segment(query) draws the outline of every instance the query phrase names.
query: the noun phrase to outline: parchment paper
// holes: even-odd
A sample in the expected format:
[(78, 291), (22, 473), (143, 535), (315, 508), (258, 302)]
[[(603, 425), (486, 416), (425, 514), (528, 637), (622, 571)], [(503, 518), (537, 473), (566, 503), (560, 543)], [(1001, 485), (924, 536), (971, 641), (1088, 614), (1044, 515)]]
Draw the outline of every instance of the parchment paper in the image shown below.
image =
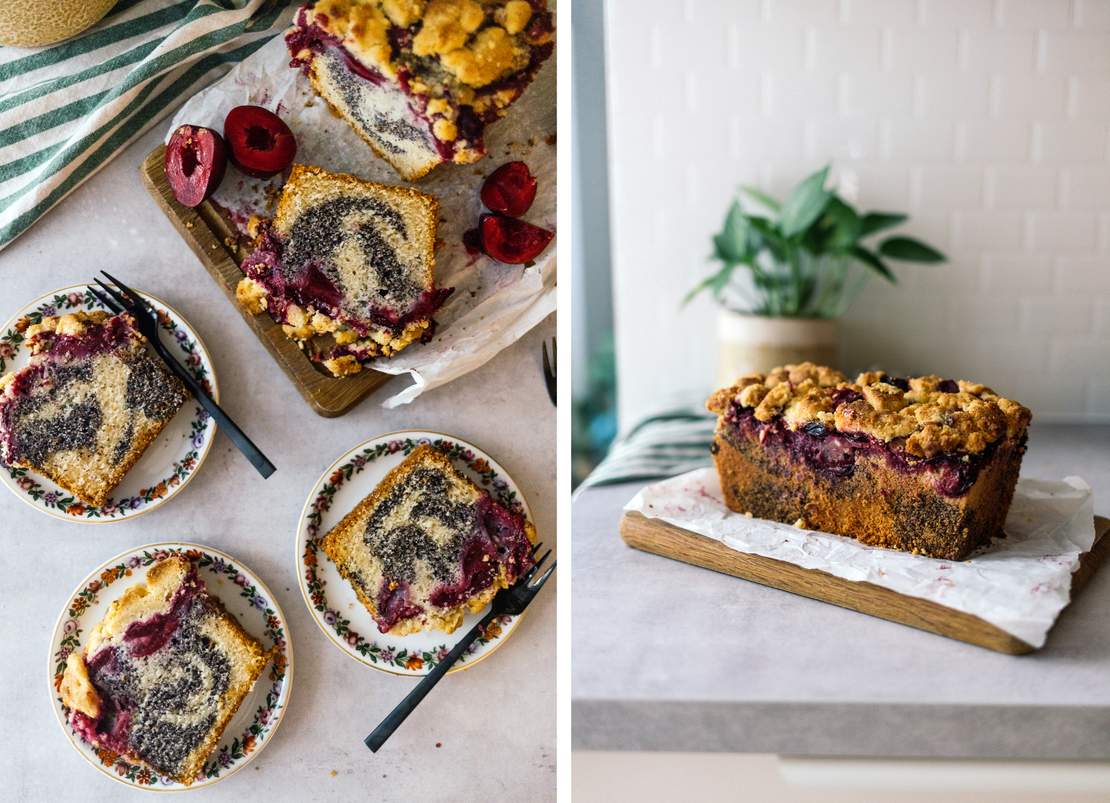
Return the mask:
[(1077, 569), (1080, 555), (1090, 549), (1094, 541), (1093, 503), (1090, 485), (1076, 476), (1055, 482), (1020, 478), (1005, 526), (1006, 538), (998, 538), (963, 561), (948, 561), (862, 545), (853, 539), (752, 518), (732, 512), (724, 504), (716, 471), (706, 467), (645, 487), (624, 508), (715, 539), (736, 551), (778, 559), (809, 569), (818, 569), (851, 581), (864, 581), (978, 616), (1036, 648), (1042, 647), (1056, 618), (1069, 601), (1072, 573)]
[[(370, 367), (389, 374), (408, 373), (414, 382), (382, 403), (387, 408), (410, 402), (423, 392), (476, 369), (551, 313), (556, 307), (556, 243), (552, 243), (532, 267), (502, 265), (486, 257), (469, 257), (462, 243), (463, 232), (475, 226), (483, 210), (478, 194), (484, 177), (505, 161), (524, 160), (538, 180), (537, 197), (524, 219), (554, 231), (556, 217), (556, 74), (554, 54), (505, 117), (486, 130), (487, 157), (472, 166), (440, 165), (422, 182), (409, 185), (436, 196), (441, 204), (436, 261), (437, 285), (456, 289), (436, 315), (438, 330), (430, 344), (414, 344), (396, 356), (372, 362)], [(180, 124), (202, 125), (222, 132), (225, 115), (236, 105), (255, 104), (275, 110), (290, 127), (298, 140), (297, 161), (391, 185), (407, 184), (314, 94), (305, 75), (290, 67), (283, 37), (277, 37), (209, 88), (193, 97), (177, 112), (166, 133), (166, 140)], [(251, 214), (270, 216), (282, 176), (264, 181), (247, 177), (229, 164), (227, 174), (214, 196), (242, 229)]]

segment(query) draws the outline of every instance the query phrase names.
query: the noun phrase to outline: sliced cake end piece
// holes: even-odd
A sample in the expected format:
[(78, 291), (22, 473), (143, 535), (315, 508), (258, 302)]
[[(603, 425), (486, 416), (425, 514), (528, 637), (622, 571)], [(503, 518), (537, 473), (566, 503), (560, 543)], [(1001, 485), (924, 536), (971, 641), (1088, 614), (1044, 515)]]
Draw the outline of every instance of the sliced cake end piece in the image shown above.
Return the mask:
[(443, 162), (472, 163), (485, 155), (484, 126), (504, 115), (553, 51), (554, 22), (544, 0), (437, 0), (406, 2), (391, 0), (319, 0), (301, 8), (285, 41), (293, 58), (290, 65), (303, 68), (316, 92), (385, 160), (406, 180), (415, 181)]
[(62, 702), (70, 709), (69, 720), (76, 733), (95, 747), (115, 752), (186, 785), (192, 784), (230, 721), (271, 657), (208, 592), (188, 559), (174, 555), (151, 566), (144, 581), (128, 587), (93, 630), (84, 648), (68, 655), (60, 689)]
[(435, 287), (434, 271), (438, 202), (433, 196), (408, 188), (383, 185), (309, 166), (295, 165), (283, 191), (273, 220), (261, 224), (253, 253), (241, 264), (245, 276), (237, 288), (237, 300), (254, 315), (267, 310), (289, 337), (302, 343), (318, 336), (331, 336), (330, 348), (309, 351), (336, 376), (356, 373), (372, 358), (392, 355), (416, 341), (429, 339), (434, 331), (433, 315), (453, 290)]
[(536, 538), (534, 526), (520, 513), (511, 511), (458, 471), (444, 454), (428, 445), (422, 445), (386, 476), (383, 481), (324, 537), (320, 546), (351, 586), (382, 632), (403, 635), (433, 628), (452, 633), (461, 623), (466, 612), (478, 612), (490, 602), (499, 589), (509, 587), (533, 565), (531, 549)]
[(182, 383), (148, 352), (146, 341), (127, 313), (111, 316), (105, 312), (78, 312), (46, 318), (26, 330), (26, 343), (32, 353), (29, 365), (0, 379), (0, 458), (9, 465), (26, 468), (47, 477), (89, 505), (100, 506), (184, 403), (188, 395)]

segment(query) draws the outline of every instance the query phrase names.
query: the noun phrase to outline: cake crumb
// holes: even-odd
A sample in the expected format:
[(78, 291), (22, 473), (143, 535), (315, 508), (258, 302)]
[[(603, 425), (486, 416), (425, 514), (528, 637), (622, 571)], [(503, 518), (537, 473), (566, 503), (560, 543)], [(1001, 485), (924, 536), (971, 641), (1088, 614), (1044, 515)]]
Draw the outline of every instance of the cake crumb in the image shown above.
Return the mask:
[(442, 746), (442, 742), (436, 742), (435, 745), (436, 748), (441, 748)]
[(337, 771), (333, 769), (328, 773), (332, 777), (336, 777), (338, 773), (337, 772)]
[(801, 529), (807, 529), (807, 524), (805, 518), (798, 518), (793, 524), (794, 527)]

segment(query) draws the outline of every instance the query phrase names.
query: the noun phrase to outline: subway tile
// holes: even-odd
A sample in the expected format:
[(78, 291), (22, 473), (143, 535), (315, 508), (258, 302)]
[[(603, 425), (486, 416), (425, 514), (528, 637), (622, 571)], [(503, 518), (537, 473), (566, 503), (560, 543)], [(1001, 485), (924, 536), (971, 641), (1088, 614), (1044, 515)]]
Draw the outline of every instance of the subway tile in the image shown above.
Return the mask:
[(1034, 250), (1069, 251), (1091, 251), (1096, 247), (1098, 240), (1098, 219), (1094, 214), (1079, 212), (1034, 212), (1030, 218), (1030, 245)]
[(1051, 255), (1032, 256), (1022, 255), (985, 255), (982, 260), (984, 285), (994, 293), (1034, 293), (1047, 292), (1053, 288), (1054, 272)]
[(838, 0), (774, 0), (766, 5), (766, 12), (770, 23), (777, 25), (786, 24), (815, 26), (833, 24), (838, 21), (839, 13), (839, 5)]
[(791, 72), (779, 71), (766, 77), (765, 85), (767, 115), (772, 118), (811, 119), (835, 119), (839, 110), (839, 86), (835, 72)]
[(890, 31), (891, 67), (894, 71), (910, 70), (910, 71), (935, 69), (937, 65), (956, 65), (959, 57), (959, 33), (955, 30), (924, 31), (919, 28), (897, 28)]
[(1001, 117), (1008, 118), (1012, 117), (1052, 121), (1062, 119), (1066, 112), (1068, 100), (1068, 76), (1058, 75), (1016, 75), (1004, 74), (996, 77), (997, 88), (995, 113)]
[(1045, 32), (1041, 34), (1042, 44), (1042, 66), (1047, 71), (1074, 74), (1106, 75), (1110, 70), (1110, 33), (1096, 32)]
[(1023, 215), (1007, 212), (963, 212), (956, 215), (954, 223), (956, 242), (962, 248), (973, 248), (983, 251), (1006, 252), (1021, 252), (1024, 248), (1024, 235), (1025, 227)]
[(953, 124), (943, 121), (919, 120), (897, 120), (890, 123), (886, 131), (887, 140), (884, 144), (886, 158), (898, 161), (923, 162), (943, 162), (953, 160), (955, 151), (955, 130)]
[[(1069, 334), (1087, 334), (1092, 328), (1092, 303), (1090, 299), (1082, 296), (1073, 297), (1054, 297), (1026, 298), (1021, 300), (1021, 331), (1026, 334), (1050, 335)], [(1059, 367), (1053, 359), (1053, 368)]]
[(846, 70), (873, 71), (879, 68), (881, 60), (881, 31), (876, 28), (822, 28), (813, 31), (812, 68), (820, 72), (827, 71), (841, 72)]
[(985, 163), (1028, 162), (1032, 152), (1032, 125), (1024, 122), (996, 121), (973, 121), (962, 124), (962, 160), (971, 163)]
[(972, 29), (964, 32), (965, 40), (964, 53), (964, 66), (971, 71), (1014, 76), (1030, 74), (1035, 70), (1037, 61), (1037, 37), (1035, 32), (991, 29)]
[(870, 118), (900, 116), (909, 117), (914, 111), (914, 85), (912, 75), (902, 72), (888, 73), (846, 73), (841, 78), (841, 114), (846, 117), (866, 117)]
[(923, 0), (923, 21), (925, 25), (940, 27), (989, 27), (993, 21), (993, 0)]
[(992, 169), (989, 181), (990, 190), (989, 199), (991, 208), (1028, 210), (1049, 209), (1056, 207), (1059, 178), (1056, 169), (1029, 167), (998, 167)]
[(1072, 15), (1070, 0), (999, 0), (999, 24), (1006, 29), (1024, 28), (1033, 30), (1050, 29), (1065, 29), (1070, 27)]
[(1075, 0), (1076, 7), (1075, 18), (1077, 25), (1084, 30), (1110, 30), (1110, 4), (1104, 0)]
[[(1056, 260), (1055, 271), (1055, 286), (1058, 293), (1065, 294), (1085, 293), (1095, 297), (1101, 295), (1105, 301), (1110, 301), (1110, 255), (1097, 256), (1061, 257)], [(1108, 366), (1108, 375), (1110, 375), (1110, 366)]]
[(990, 80), (986, 74), (974, 74), (941, 71), (919, 77), (918, 84), (920, 94), (919, 113), (926, 118), (940, 117), (949, 118), (986, 118), (989, 114)]
[(810, 120), (807, 127), (807, 152), (814, 164), (837, 160), (854, 161), (879, 158), (878, 125), (876, 120), (854, 119), (844, 120), (830, 117), (823, 119)]
[(876, 25), (884, 26), (897, 25), (911, 26), (917, 23), (917, 3), (913, 0), (843, 0), (843, 20), (848, 24), (861, 26)]
[(1105, 162), (1110, 131), (1110, 124), (1085, 125), (1074, 122), (1063, 122), (1059, 123), (1039, 123), (1039, 161), (1051, 164), (1067, 164), (1081, 162)]
[(1106, 76), (1072, 76), (1070, 80), (1071, 88), (1071, 100), (1069, 111), (1072, 117), (1087, 118), (1095, 118), (1110, 122), (1110, 82)]
[(1110, 208), (1110, 167), (1095, 167), (1085, 165), (1080, 167), (1069, 167), (1061, 169), (1061, 206), (1068, 209), (1077, 209)]
[[(761, 72), (781, 69), (796, 70), (802, 68), (805, 38), (803, 29), (778, 26), (763, 26), (751, 25), (744, 22), (733, 22), (727, 28), (728, 64), (730, 69)], [(697, 47), (697, 40), (693, 38), (689, 46)]]
[(938, 166), (926, 166), (919, 170), (918, 191), (918, 204), (925, 207), (934, 206), (945, 208), (981, 209), (984, 205), (984, 171), (978, 166)]

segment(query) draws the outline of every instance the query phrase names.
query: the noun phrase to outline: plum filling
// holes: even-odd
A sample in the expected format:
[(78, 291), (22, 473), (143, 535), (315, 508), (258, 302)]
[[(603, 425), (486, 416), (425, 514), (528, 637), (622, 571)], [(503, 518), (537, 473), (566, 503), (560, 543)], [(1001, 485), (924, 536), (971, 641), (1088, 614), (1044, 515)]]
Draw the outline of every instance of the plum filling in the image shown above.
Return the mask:
[(220, 700), (231, 684), (231, 662), (203, 632), (203, 621), (213, 612), (210, 602), (200, 594), (196, 583), (187, 581), (175, 595), (168, 609), (129, 625), (118, 644), (107, 645), (86, 660), (89, 677), (101, 700), (100, 715), (95, 719), (74, 710), (69, 719), (76, 732), (89, 743), (123, 754), (137, 756), (162, 773), (173, 774), (204, 739), (217, 718)]
[[(474, 503), (451, 502), (447, 478), (441, 472), (420, 468), (379, 503), (368, 521), (364, 539), (382, 565), (383, 578), (375, 596), (376, 621), (381, 632), (387, 632), (402, 620), (424, 613), (422, 601), (413, 598), (419, 563), (431, 574), (432, 584), (427, 593), (426, 603), (441, 609), (454, 608), (496, 583), (503, 569), (508, 582), (513, 582), (532, 565), (531, 545), (525, 530), (523, 516), (510, 511), (485, 494)], [(393, 511), (413, 498), (418, 499), (411, 507), (404, 523), (393, 525)]]
[(964, 496), (975, 483), (980, 471), (992, 458), (997, 448), (997, 441), (978, 454), (947, 453), (928, 458), (918, 458), (906, 452), (898, 439), (886, 443), (869, 435), (832, 430), (817, 421), (807, 424), (797, 430), (791, 430), (780, 417), (764, 422), (755, 419), (754, 410), (732, 402), (726, 418), (727, 434), (733, 438), (744, 438), (757, 441), (763, 448), (782, 452), (831, 481), (850, 477), (854, 473), (857, 458), (867, 456), (884, 459), (888, 467), (903, 474), (928, 474), (938, 494), (951, 498)]
[(407, 302), (403, 308), (375, 302), (355, 314), (344, 308), (346, 298), (316, 254), (330, 256), (340, 247), (342, 232), (335, 222), (356, 206), (372, 205), (375, 213), (386, 217), (395, 226), (404, 227), (404, 223), (394, 210), (382, 203), (365, 199), (338, 199), (304, 213), (288, 239), (280, 237), (269, 224), (263, 224), (254, 250), (242, 263), (242, 272), (268, 290), (267, 309), (278, 322), (286, 322), (289, 305), (296, 304), (303, 309), (311, 307), (348, 326), (364, 337), (369, 333), (368, 322), (399, 334), (412, 322), (430, 318), (453, 292), (453, 288), (419, 289), (408, 278), (396, 255), (378, 233), (364, 225), (356, 235), (373, 269), (378, 272), (383, 295), (400, 303)]

